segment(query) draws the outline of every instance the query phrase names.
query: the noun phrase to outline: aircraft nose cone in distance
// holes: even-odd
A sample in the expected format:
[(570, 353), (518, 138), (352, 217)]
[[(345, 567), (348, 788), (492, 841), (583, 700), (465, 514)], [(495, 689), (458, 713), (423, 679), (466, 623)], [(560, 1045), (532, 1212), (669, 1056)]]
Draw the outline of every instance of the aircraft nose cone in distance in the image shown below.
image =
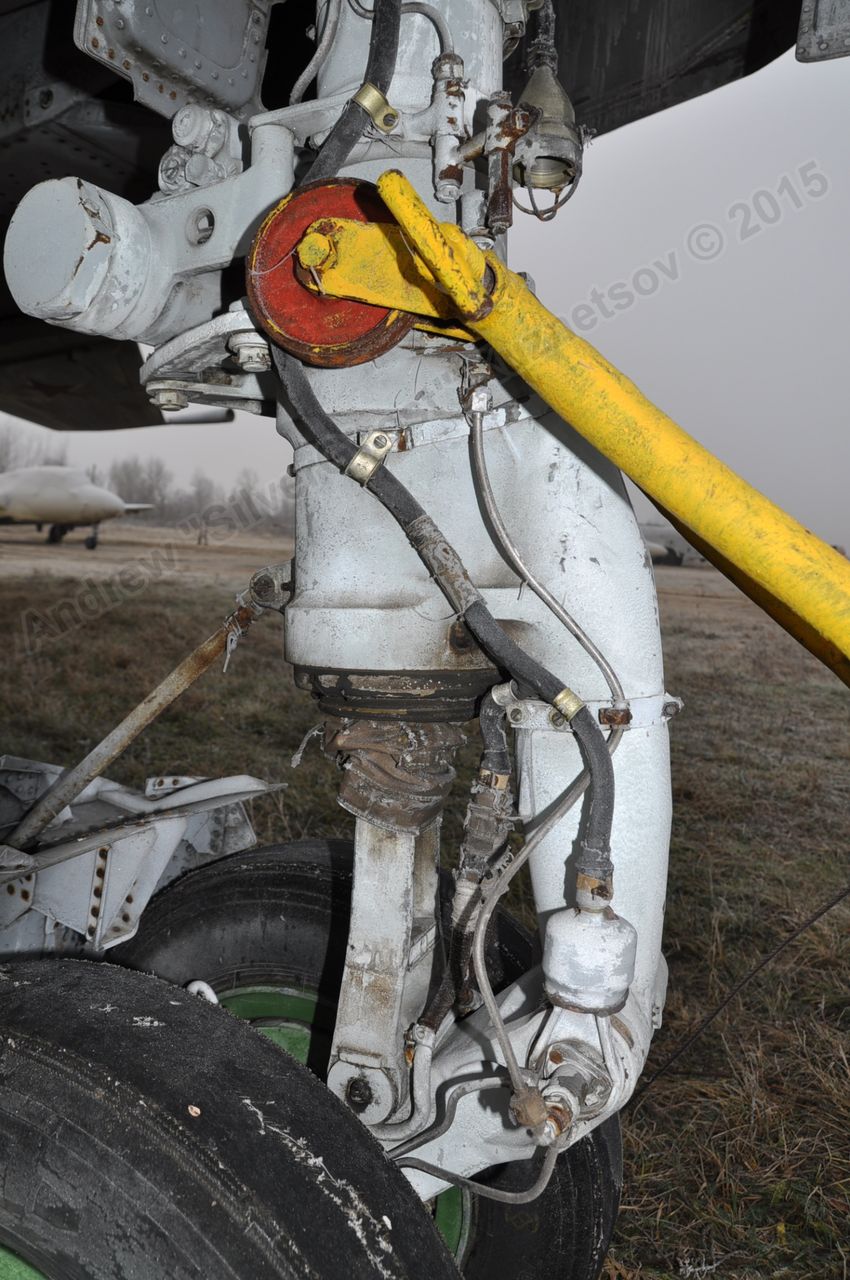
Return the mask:
[(80, 520), (99, 521), (123, 514), (125, 509), (125, 503), (121, 498), (107, 490), (90, 484), (80, 496), (85, 511), (80, 516)]

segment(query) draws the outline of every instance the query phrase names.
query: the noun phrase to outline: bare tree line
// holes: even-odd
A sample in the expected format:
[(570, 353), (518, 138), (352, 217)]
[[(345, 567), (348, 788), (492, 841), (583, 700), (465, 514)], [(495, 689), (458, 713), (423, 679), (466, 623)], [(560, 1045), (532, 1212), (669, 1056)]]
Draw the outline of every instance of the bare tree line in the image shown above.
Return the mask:
[(9, 426), (0, 429), (0, 473), (15, 468), (42, 465), (65, 465), (67, 458), (67, 440), (59, 437), (55, 440), (45, 441), (28, 439), (19, 431)]

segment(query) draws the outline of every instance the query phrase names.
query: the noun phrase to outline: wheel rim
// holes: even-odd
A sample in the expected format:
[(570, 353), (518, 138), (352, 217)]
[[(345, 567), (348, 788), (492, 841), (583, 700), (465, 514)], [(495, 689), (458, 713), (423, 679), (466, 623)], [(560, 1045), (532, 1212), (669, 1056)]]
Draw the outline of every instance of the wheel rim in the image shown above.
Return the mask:
[[(329, 1055), (333, 1021), (326, 1016), (333, 1010), (315, 992), (270, 985), (235, 988), (218, 993), (219, 1003), (233, 1015), (248, 1022), (302, 1064), (312, 1066), (319, 1055), (325, 1066)], [(453, 1186), (434, 1199), (434, 1220), (438, 1230), (456, 1261), (461, 1262), (468, 1246), (472, 1219), (471, 1195)], [(36, 1273), (21, 1273), (19, 1280), (44, 1280)], [(8, 1280), (18, 1280), (18, 1274), (10, 1271)], [(0, 1280), (7, 1280), (5, 1273), (0, 1268)]]

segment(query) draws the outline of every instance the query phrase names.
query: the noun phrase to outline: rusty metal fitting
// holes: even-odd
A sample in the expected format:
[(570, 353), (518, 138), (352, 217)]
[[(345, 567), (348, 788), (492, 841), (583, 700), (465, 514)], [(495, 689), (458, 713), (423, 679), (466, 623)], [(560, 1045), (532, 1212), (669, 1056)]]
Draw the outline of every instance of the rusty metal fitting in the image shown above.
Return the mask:
[(535, 1129), (539, 1129), (545, 1124), (549, 1117), (549, 1108), (541, 1093), (535, 1088), (528, 1086), (520, 1092), (515, 1093), (510, 1100), (510, 1112), (519, 1126)]
[(573, 1122), (573, 1114), (569, 1107), (564, 1104), (549, 1107), (547, 1116), (543, 1124), (540, 1136), (541, 1145), (548, 1146), (552, 1145), (568, 1132)]
[[(464, 61), (456, 52), (448, 51), (437, 56), (432, 64), (431, 73), (434, 81), (461, 81), (464, 74)], [(458, 90), (462, 87), (459, 83)]]
[(627, 707), (602, 707), (598, 713), (598, 718), (601, 725), (615, 727), (626, 727), (632, 722), (632, 711)]
[(613, 895), (613, 876), (599, 877), (583, 872), (578, 872), (576, 878), (576, 892), (581, 901), (582, 910), (594, 909), (601, 910), (608, 906)]

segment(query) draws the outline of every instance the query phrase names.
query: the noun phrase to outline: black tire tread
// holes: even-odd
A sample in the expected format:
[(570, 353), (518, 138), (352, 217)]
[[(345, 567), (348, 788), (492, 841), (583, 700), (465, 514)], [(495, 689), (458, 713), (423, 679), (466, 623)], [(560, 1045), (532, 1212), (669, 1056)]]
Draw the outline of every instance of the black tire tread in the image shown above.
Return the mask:
[(426, 1215), (405, 1181), (358, 1122), (306, 1070), (236, 1018), (164, 982), (106, 964), (64, 960), (21, 962), (0, 970), (0, 1235), (52, 1278), (74, 1280), (259, 1280), (283, 1277), (419, 1277), (423, 1258), (435, 1277), (457, 1274)]

